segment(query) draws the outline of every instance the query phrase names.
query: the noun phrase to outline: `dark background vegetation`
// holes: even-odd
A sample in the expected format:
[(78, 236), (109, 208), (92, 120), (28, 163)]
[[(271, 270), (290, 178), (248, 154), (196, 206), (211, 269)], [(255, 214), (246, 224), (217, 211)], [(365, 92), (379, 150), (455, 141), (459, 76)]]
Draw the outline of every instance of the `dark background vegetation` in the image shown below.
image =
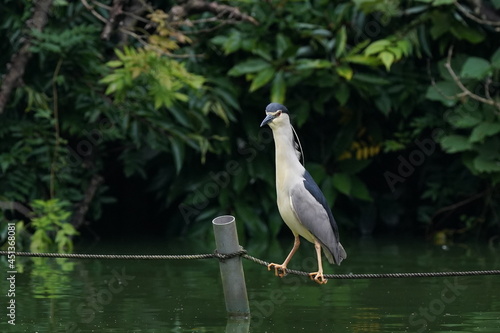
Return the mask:
[(0, 5), (0, 224), (0, 240), (5, 238), (8, 221), (17, 223), (18, 244), (36, 251), (55, 249), (69, 251), (75, 235), (104, 238), (131, 235), (207, 237), (211, 231), (210, 220), (221, 214), (234, 214), (244, 225), (239, 236), (269, 239), (288, 232), (277, 212), (274, 178), (274, 146), (269, 128), (258, 128), (269, 101), (284, 103), (288, 107), (305, 152), (306, 166), (326, 195), (343, 234), (403, 233), (440, 242), (461, 239), (498, 240), (500, 221), (499, 191), (500, 165), (500, 1), (435, 0), (405, 1), (354, 0), (350, 1), (207, 1), (83, 0), (5, 0)]

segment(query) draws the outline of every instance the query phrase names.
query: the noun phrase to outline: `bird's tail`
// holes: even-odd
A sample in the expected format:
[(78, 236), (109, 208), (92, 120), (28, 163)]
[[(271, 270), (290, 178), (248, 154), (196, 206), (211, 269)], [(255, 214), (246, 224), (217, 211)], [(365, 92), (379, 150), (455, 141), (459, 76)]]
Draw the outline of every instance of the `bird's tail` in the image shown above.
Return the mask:
[(338, 256), (338, 260), (336, 260), (338, 265), (340, 265), (341, 261), (347, 258), (347, 254), (341, 243), (339, 241), (338, 246), (338, 250), (339, 254)]
[(328, 248), (322, 244), (323, 251), (328, 261), (332, 264), (337, 263), (339, 266), (342, 261), (342, 260), (347, 258), (347, 254), (345, 250), (340, 242), (336, 243), (338, 244), (336, 251), (332, 251)]

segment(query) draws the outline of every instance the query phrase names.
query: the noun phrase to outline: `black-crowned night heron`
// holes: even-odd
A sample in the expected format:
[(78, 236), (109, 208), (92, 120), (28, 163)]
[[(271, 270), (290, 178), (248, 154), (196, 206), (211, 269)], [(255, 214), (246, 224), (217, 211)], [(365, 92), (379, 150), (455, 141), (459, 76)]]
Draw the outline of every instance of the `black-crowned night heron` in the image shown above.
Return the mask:
[(309, 173), (300, 162), (301, 152), (298, 151), (299, 146), (294, 139), (294, 131), (291, 124), (288, 109), (283, 105), (276, 103), (271, 103), (265, 108), (266, 116), (260, 126), (269, 125), (273, 132), (276, 153), (276, 185), (278, 209), (282, 218), (293, 233), (295, 238), (293, 247), (289, 254), (281, 265), (273, 263), (269, 264), (268, 269), (274, 268), (276, 276), (283, 277), (286, 273), (287, 265), (297, 250), (300, 244), (299, 235), (314, 244), (318, 263), (318, 271), (309, 274), (312, 279), (321, 285), (327, 282), (323, 275), (321, 248), (330, 263), (339, 263), (348, 256), (339, 241), (339, 235), (337, 226), (331, 211), (322, 192)]

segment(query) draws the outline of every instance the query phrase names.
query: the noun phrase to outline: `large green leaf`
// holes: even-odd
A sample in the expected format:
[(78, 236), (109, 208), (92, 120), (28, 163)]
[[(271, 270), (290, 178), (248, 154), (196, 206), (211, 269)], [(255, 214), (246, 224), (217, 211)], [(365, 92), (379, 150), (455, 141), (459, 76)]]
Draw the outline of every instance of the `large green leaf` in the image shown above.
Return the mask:
[(330, 61), (321, 59), (301, 59), (296, 62), (295, 67), (298, 70), (316, 69), (325, 68), (330, 68), (332, 67), (332, 63)]
[(463, 78), (481, 79), (487, 76), (491, 69), (490, 63), (486, 60), (482, 58), (474, 57), (470, 57), (466, 59), (466, 60), (462, 68), (460, 73), (460, 77)]
[(224, 51), (226, 55), (230, 54), (236, 51), (241, 48), (242, 40), (242, 38), (240, 32), (233, 30), (233, 31), (225, 41), (223, 47)]
[(433, 6), (449, 5), (455, 3), (455, 0), (432, 0), (431, 2)]
[(373, 199), (371, 196), (367, 187), (358, 177), (354, 176), (353, 178), (352, 176), (352, 186), (351, 193), (353, 197), (363, 200), (369, 201), (373, 201)]
[(343, 24), (340, 29), (338, 31), (336, 35), (335, 53), (335, 57), (338, 58), (344, 53), (346, 47), (347, 37), (346, 27)]
[(335, 202), (339, 193), (340, 192), (336, 190), (334, 185), (333, 184), (332, 177), (326, 177), (326, 178), (322, 185), (321, 186), (321, 190), (323, 193), (329, 206), (332, 207)]
[(375, 54), (377, 54), (383, 51), (390, 45), (391, 45), (391, 41), (384, 39), (380, 40), (379, 40), (372, 43), (364, 50), (364, 54), (367, 56)]
[(480, 30), (469, 27), (461, 23), (455, 22), (453, 23), (451, 27), (450, 31), (456, 38), (461, 40), (465, 40), (471, 43), (476, 44), (481, 42), (485, 39), (485, 35)]
[(456, 95), (461, 92), (460, 88), (452, 81), (441, 81), (434, 84), (428, 87), (426, 94), (426, 98), (434, 101), (438, 101), (445, 105), (449, 107), (455, 105), (457, 101)]
[(372, 66), (372, 67), (380, 65), (381, 62), (380, 59), (374, 56), (356, 55), (350, 55), (346, 57), (341, 59), (350, 63), (358, 64), (368, 66)]
[(332, 179), (334, 187), (340, 192), (346, 195), (351, 195), (351, 178), (348, 174), (344, 173), (338, 173), (334, 174)]
[(482, 122), (473, 129), (470, 137), (469, 140), (471, 143), (475, 143), (483, 140), (485, 137), (495, 135), (495, 134), (500, 133), (500, 122), (493, 123), (489, 122)]
[(431, 14), (432, 24), (429, 31), (431, 36), (433, 40), (437, 40), (448, 32), (450, 31), (451, 19), (449, 15), (446, 12), (442, 11), (435, 11)]
[(474, 164), (474, 160), (477, 156), (477, 153), (472, 151), (467, 151), (463, 153), (462, 154), (461, 159), (462, 163), (466, 166), (473, 175), (478, 175), (479, 173), (477, 169), (475, 168)]
[(491, 173), (492, 172), (500, 172), (500, 159), (498, 159), (494, 160), (482, 155), (478, 155), (473, 161), (473, 165), (475, 169), (479, 172)]
[(334, 185), (333, 184), (332, 177), (326, 177), (321, 187), (321, 189), (326, 199), (329, 206), (332, 207), (337, 197), (339, 192), (336, 190)]
[(350, 90), (346, 83), (342, 83), (341, 84), (337, 86), (334, 92), (334, 96), (341, 106), (344, 106), (347, 102), (349, 98), (350, 94)]
[(286, 84), (283, 76), (283, 72), (281, 71), (279, 72), (278, 72), (273, 81), (271, 91), (271, 101), (274, 102), (283, 104), (285, 100), (286, 90)]
[(498, 149), (500, 139), (495, 138), (491, 138), (482, 145), (477, 150), (478, 154), (474, 151), (463, 153), (462, 160), (465, 166), (470, 170), (472, 174), (476, 175), (480, 175), (486, 173), (490, 173), (489, 178), (494, 184), (495, 180), (493, 179), (500, 177), (500, 152)]
[(228, 75), (233, 76), (240, 76), (245, 74), (258, 72), (265, 69), (270, 67), (271, 65), (266, 61), (262, 59), (257, 58), (253, 58), (240, 63), (239, 63), (231, 68), (228, 73)]
[(281, 33), (276, 34), (276, 53), (279, 58), (282, 57), (286, 50), (287, 50), (293, 45), (290, 40), (290, 38)]
[(263, 240), (267, 239), (267, 234), (268, 228), (266, 224), (260, 219), (255, 207), (253, 207), (241, 198), (235, 198), (235, 209), (236, 219), (241, 222), (245, 224), (249, 231), (251, 236)]
[(249, 90), (252, 92), (258, 89), (266, 84), (272, 79), (275, 74), (275, 69), (271, 67), (269, 67), (264, 69), (257, 74), (253, 80)]
[(382, 77), (369, 74), (360, 73), (356, 73), (356, 75), (354, 75), (353, 80), (371, 84), (383, 86), (384, 85), (389, 85), (393, 82), (392, 81)]
[(318, 184), (322, 183), (325, 178), (327, 175), (326, 171), (324, 166), (318, 163), (314, 163), (310, 162), (312, 163), (307, 163), (307, 169), (313, 178)]
[(344, 78), (349, 81), (352, 79), (353, 75), (353, 71), (351, 67), (346, 65), (343, 65), (335, 67), (335, 71), (336, 71), (338, 75)]
[(391, 106), (392, 106), (390, 97), (387, 93), (383, 92), (374, 100), (374, 102), (378, 109), (386, 116), (388, 116), (391, 110)]
[(492, 67), (496, 69), (500, 69), (500, 48), (498, 49), (497, 49), (495, 53), (492, 55), (491, 59), (491, 63)]
[(458, 128), (470, 128), (478, 125), (482, 120), (482, 114), (475, 110), (470, 112), (465, 105), (458, 107), (451, 112), (445, 114), (445, 118), (453, 127)]
[(472, 146), (471, 142), (469, 141), (467, 137), (459, 135), (448, 135), (441, 138), (440, 143), (443, 149), (444, 150), (449, 153), (453, 153), (465, 151), (469, 150), (473, 147)]
[(182, 141), (182, 140), (172, 137), (170, 139), (172, 151), (172, 153), (174, 160), (177, 174), (178, 173), (179, 173), (182, 167), (183, 161), (184, 161), (185, 149), (185, 145)]

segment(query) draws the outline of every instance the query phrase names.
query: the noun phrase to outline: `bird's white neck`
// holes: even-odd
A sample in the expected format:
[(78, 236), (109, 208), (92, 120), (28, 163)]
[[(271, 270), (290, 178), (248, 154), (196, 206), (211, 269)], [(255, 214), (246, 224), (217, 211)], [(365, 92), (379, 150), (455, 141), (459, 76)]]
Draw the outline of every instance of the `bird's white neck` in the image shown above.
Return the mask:
[(275, 143), (276, 165), (276, 181), (279, 188), (284, 182), (289, 175), (298, 175), (302, 176), (304, 172), (304, 168), (298, 158), (294, 140), (294, 136), (292, 128), (290, 125), (284, 125), (280, 126), (276, 126), (273, 130), (273, 134)]

